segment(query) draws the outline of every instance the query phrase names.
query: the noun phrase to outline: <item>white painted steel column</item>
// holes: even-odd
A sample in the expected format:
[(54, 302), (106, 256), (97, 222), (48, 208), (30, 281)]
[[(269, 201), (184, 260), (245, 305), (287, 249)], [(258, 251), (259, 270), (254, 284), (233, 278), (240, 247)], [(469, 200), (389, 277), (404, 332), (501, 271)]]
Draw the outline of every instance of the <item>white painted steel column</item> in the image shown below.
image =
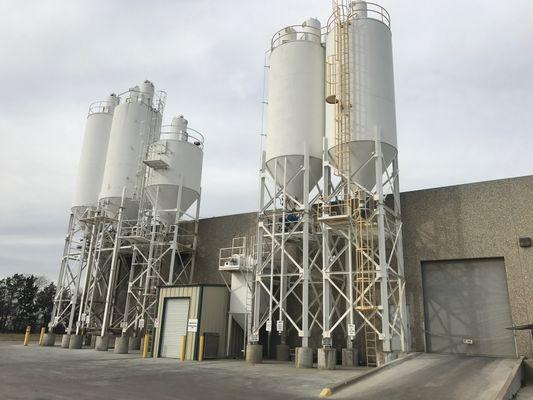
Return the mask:
[(107, 288), (106, 300), (101, 330), (101, 336), (106, 335), (109, 321), (109, 316), (111, 312), (113, 291), (120, 248), (121, 243), (120, 236), (122, 228), (122, 222), (125, 206), (125, 189), (124, 187), (118, 214), (118, 218), (115, 237), (112, 257)]
[(379, 130), (376, 130), (375, 150), (376, 152), (375, 162), (376, 178), (376, 184), (378, 200), (377, 211), (378, 209), (378, 240), (379, 262), (379, 268), (377, 272), (380, 284), (381, 308), (381, 324), (383, 352), (391, 352), (389, 317), (388, 284), (388, 263), (386, 251), (385, 224), (385, 216), (383, 188), (383, 156), (381, 148), (381, 136)]

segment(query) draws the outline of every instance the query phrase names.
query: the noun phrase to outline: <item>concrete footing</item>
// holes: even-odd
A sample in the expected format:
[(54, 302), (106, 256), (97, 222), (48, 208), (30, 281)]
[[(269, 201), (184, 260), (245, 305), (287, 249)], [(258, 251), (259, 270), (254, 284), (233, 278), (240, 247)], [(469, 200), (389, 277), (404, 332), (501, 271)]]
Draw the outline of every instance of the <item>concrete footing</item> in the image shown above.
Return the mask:
[(70, 339), (71, 335), (69, 334), (63, 334), (62, 337), (61, 344), (61, 348), (67, 348), (69, 347)]
[(263, 350), (262, 345), (254, 344), (248, 344), (246, 348), (246, 361), (253, 364), (260, 363), (262, 363)]
[(83, 339), (83, 335), (78, 335), (74, 334), (70, 336), (69, 350), (70, 349), (81, 349), (82, 347)]
[(127, 354), (128, 352), (129, 340), (129, 336), (120, 336), (115, 339), (114, 352), (116, 354)]
[(336, 349), (328, 348), (319, 348), (318, 351), (318, 368), (321, 369), (334, 370), (336, 367)]
[(129, 342), (128, 349), (131, 350), (140, 350), (141, 346), (141, 337), (130, 337)]
[(353, 367), (358, 365), (358, 354), (356, 349), (351, 349), (345, 348), (343, 349), (342, 350), (342, 366), (345, 367)]
[(96, 336), (95, 350), (98, 351), (108, 351), (109, 345), (109, 336), (107, 335), (103, 335), (105, 336)]
[(295, 367), (298, 368), (312, 368), (313, 366), (313, 349), (309, 347), (299, 347), (295, 349)]
[(45, 335), (43, 337), (42, 346), (51, 347), (55, 345), (55, 341), (56, 337), (54, 333), (45, 333)]
[(276, 346), (276, 360), (279, 361), (289, 361), (290, 359), (290, 347), (285, 344), (281, 344)]

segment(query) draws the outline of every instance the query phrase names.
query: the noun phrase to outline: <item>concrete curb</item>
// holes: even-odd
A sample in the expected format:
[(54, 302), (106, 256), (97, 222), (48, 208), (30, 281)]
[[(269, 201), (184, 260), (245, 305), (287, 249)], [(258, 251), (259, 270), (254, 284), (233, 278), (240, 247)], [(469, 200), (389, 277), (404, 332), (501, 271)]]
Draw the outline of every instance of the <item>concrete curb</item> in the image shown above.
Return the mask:
[(361, 381), (386, 369), (393, 367), (411, 359), (417, 357), (423, 353), (419, 352), (415, 352), (394, 360), (360, 375), (343, 380), (332, 384), (322, 389), (319, 395), (319, 398), (326, 398), (346, 387), (353, 384)]
[(514, 398), (514, 395), (519, 391), (521, 387), (522, 375), (522, 365), (525, 358), (526, 357), (522, 356), (518, 360), (516, 364), (513, 368), (499, 392), (498, 392), (494, 398), (494, 400), (506, 400)]

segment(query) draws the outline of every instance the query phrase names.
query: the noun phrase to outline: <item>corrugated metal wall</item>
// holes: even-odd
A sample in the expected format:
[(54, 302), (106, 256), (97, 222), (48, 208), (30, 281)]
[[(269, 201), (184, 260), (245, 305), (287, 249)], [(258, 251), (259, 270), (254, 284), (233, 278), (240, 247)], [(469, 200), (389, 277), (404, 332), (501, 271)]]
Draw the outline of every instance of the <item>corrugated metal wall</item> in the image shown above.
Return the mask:
[(228, 289), (225, 287), (214, 287), (204, 286), (200, 326), (200, 331), (202, 335), (206, 332), (212, 332), (219, 333), (218, 357), (224, 357), (225, 353), (227, 329), (229, 293)]

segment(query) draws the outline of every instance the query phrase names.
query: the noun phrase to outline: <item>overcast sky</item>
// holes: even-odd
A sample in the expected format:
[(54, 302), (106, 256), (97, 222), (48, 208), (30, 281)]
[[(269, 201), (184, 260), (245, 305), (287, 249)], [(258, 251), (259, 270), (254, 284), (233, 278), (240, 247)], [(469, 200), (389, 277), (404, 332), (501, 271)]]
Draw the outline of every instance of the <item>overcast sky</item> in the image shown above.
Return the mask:
[[(291, 0), (55, 1), (26, 1), (0, 0), (0, 80), (2, 91), (0, 98), (0, 277), (16, 272), (37, 274), (56, 279), (67, 222), (88, 105), (148, 79), (168, 93), (165, 124), (175, 115), (184, 114), (192, 127), (206, 134), (203, 182), (202, 216), (207, 217), (255, 210), (260, 133), (264, 53), (274, 32), (284, 26), (296, 24), (311, 16), (327, 21), (331, 0)], [(392, 17), (401, 185), (402, 191), (533, 174), (533, 0), (407, 1), (382, 0)]]

